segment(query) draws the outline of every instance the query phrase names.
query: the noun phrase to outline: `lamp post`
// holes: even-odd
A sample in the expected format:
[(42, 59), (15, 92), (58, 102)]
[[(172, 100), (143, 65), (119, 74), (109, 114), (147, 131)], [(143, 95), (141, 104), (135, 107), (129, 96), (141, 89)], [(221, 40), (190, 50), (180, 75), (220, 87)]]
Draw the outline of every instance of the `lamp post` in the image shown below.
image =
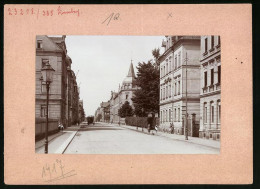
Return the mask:
[(187, 71), (187, 64), (188, 58), (187, 57), (187, 53), (186, 51), (186, 56), (185, 60), (186, 64), (186, 100), (185, 98), (186, 106), (185, 120), (186, 118), (185, 123), (185, 140), (188, 140), (188, 113), (187, 98), (187, 78), (188, 80)]
[(46, 84), (47, 97), (46, 108), (46, 120), (45, 137), (45, 154), (49, 153), (48, 152), (48, 115), (49, 117), (48, 113), (48, 109), (49, 95), (49, 86), (53, 79), (53, 75), (55, 71), (51, 66), (49, 63), (49, 61), (47, 61), (45, 65), (41, 70), (43, 80)]

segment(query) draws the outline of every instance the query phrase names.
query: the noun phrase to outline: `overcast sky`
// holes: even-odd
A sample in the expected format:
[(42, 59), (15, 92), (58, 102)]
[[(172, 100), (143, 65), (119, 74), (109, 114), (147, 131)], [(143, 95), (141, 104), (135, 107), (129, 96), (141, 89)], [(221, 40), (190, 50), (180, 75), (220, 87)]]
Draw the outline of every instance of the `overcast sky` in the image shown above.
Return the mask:
[(137, 72), (136, 67), (138, 62), (147, 61), (153, 58), (151, 51), (155, 48), (161, 48), (160, 53), (162, 53), (161, 43), (164, 36), (66, 36), (66, 43), (68, 54), (72, 60), (72, 69), (77, 75), (77, 82), (80, 87), (80, 99), (82, 99), (86, 116), (94, 115), (95, 111), (100, 105), (102, 101), (106, 101), (110, 100), (111, 90), (118, 92), (119, 82), (121, 84), (128, 73), (132, 57), (135, 71), (135, 75)]

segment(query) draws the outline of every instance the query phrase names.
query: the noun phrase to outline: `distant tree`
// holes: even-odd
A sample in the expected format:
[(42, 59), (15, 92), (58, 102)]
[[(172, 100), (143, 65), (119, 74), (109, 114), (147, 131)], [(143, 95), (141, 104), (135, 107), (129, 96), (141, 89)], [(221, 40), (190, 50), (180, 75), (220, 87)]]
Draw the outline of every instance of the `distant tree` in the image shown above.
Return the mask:
[(96, 121), (98, 121), (99, 122), (102, 117), (101, 113), (100, 115), (99, 113), (96, 119)]
[(160, 49), (153, 49), (152, 53), (156, 61), (155, 64), (151, 61), (140, 63), (138, 64), (137, 69), (138, 70), (137, 74), (137, 78), (135, 82), (135, 83), (139, 88), (134, 92), (134, 96), (132, 99), (135, 109), (135, 114), (140, 117), (145, 116), (147, 116), (147, 113), (151, 112), (152, 113), (158, 113), (159, 111), (159, 91), (160, 85), (159, 87), (160, 80), (159, 63), (158, 59), (160, 55), (159, 50)]
[(160, 62), (158, 60), (160, 56), (160, 49), (158, 48), (156, 48), (152, 50), (152, 54), (155, 60), (155, 67), (159, 67)]
[(125, 102), (122, 106), (118, 111), (119, 116), (122, 118), (124, 118), (128, 116), (133, 116), (133, 109), (130, 105), (128, 101), (125, 101)]

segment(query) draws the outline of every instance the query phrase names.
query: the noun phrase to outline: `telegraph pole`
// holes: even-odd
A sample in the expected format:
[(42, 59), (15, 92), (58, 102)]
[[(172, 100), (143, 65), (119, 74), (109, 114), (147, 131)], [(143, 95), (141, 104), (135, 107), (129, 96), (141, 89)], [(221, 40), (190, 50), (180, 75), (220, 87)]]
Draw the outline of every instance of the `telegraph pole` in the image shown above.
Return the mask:
[(185, 119), (186, 119), (185, 123), (186, 121), (185, 126), (185, 140), (188, 140), (188, 115), (187, 108), (188, 110), (187, 101), (187, 77), (188, 79), (187, 74), (187, 64), (188, 58), (187, 57), (187, 53), (186, 51), (186, 56), (185, 60), (186, 64), (186, 101), (185, 99), (186, 103), (186, 112)]

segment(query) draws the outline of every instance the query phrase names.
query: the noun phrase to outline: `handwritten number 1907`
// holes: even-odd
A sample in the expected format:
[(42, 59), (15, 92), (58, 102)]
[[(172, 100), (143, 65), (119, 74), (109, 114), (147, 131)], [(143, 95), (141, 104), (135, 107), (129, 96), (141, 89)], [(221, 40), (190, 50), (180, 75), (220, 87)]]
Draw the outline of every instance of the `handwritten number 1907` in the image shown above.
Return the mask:
[(107, 25), (109, 25), (109, 24), (112, 19), (115, 20), (119, 20), (119, 18), (120, 14), (118, 13), (114, 14), (116, 13), (113, 13), (109, 15), (102, 23), (103, 25), (107, 20)]

